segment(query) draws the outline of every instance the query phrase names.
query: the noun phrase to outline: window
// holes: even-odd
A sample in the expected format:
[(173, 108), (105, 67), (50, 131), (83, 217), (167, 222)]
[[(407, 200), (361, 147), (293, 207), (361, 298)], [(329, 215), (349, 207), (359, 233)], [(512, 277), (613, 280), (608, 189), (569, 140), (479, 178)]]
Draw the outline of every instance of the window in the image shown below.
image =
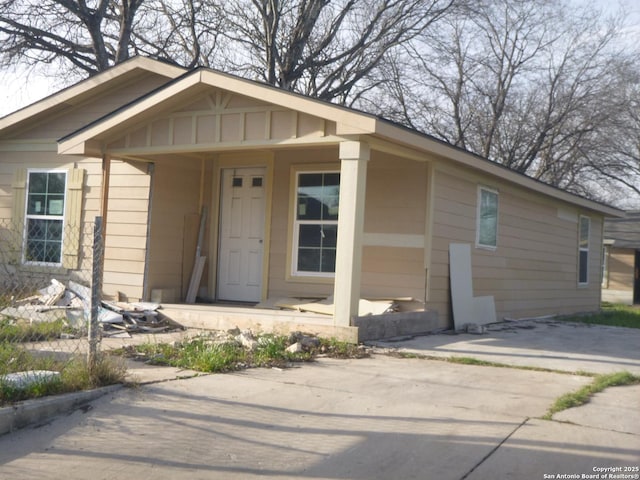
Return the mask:
[(580, 216), (579, 223), (578, 261), (578, 282), (580, 285), (584, 285), (588, 284), (588, 268), (589, 246), (590, 224), (590, 217)]
[(476, 246), (494, 249), (497, 247), (498, 208), (498, 192), (480, 186), (478, 196), (477, 224), (476, 237)]
[(602, 281), (601, 283), (603, 288), (608, 288), (609, 269), (609, 265), (610, 247), (607, 245), (603, 246), (602, 269)]
[(296, 177), (293, 256), (292, 269), (292, 275), (317, 276), (331, 277), (335, 272), (338, 218), (339, 188), (340, 172), (297, 172)]
[(65, 205), (66, 171), (28, 171), (27, 186), (24, 261), (28, 263), (61, 264), (63, 249), (63, 230)]

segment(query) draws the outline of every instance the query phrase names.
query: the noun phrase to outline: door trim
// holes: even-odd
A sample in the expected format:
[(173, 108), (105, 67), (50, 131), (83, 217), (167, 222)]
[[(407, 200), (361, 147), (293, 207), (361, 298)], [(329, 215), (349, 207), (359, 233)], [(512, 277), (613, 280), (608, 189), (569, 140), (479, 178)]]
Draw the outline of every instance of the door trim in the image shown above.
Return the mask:
[(263, 244), (261, 300), (266, 300), (268, 292), (269, 267), (272, 207), (273, 185), (274, 156), (272, 152), (261, 151), (261, 152), (252, 151), (244, 153), (221, 154), (214, 158), (211, 205), (212, 219), (210, 230), (210, 252), (212, 252), (212, 266), (209, 270), (209, 277), (208, 282), (210, 286), (209, 296), (218, 301), (217, 292), (219, 237), (221, 188), (222, 170), (235, 167), (240, 168), (260, 167), (265, 169), (265, 214)]

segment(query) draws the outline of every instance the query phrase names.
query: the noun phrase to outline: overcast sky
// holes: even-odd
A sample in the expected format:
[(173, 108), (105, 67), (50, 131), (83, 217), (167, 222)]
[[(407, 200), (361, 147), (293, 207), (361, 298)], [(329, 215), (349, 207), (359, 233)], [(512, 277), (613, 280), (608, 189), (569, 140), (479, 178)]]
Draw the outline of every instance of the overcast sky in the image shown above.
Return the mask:
[[(47, 96), (68, 85), (61, 79), (44, 78), (34, 75), (27, 76), (24, 72), (11, 73), (5, 72), (0, 72), (0, 118), (14, 111), (31, 104)], [(619, 5), (623, 5), (628, 14), (629, 34), (635, 44), (640, 38), (640, 0), (592, 0), (596, 5), (600, 5), (606, 10), (615, 11)], [(585, 4), (591, 0), (572, 0), (576, 5)]]

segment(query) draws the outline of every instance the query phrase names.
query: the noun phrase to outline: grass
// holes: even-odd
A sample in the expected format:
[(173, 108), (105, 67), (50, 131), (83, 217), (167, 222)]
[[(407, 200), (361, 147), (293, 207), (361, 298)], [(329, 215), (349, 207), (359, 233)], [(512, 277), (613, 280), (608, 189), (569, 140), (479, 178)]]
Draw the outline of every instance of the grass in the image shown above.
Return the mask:
[[(121, 359), (104, 356), (99, 357), (93, 369), (89, 369), (85, 359), (81, 357), (70, 359), (57, 359), (51, 356), (45, 356), (34, 354), (15, 344), (3, 342), (0, 345), (0, 405), (4, 406), (23, 400), (89, 389), (124, 382), (126, 373), (126, 367)], [(18, 388), (2, 377), (7, 374), (31, 370), (44, 370), (60, 372), (60, 375), (52, 379), (32, 383), (24, 388)]]
[(60, 334), (71, 331), (63, 318), (50, 322), (32, 322), (16, 320), (9, 318), (3, 318), (0, 322), (0, 342), (30, 342), (43, 341), (60, 338)]
[(454, 356), (444, 357), (432, 355), (419, 354), (411, 352), (393, 352), (388, 354), (389, 355), (400, 358), (430, 360), (464, 365), (483, 366), (501, 368), (505, 368), (532, 371), (570, 375), (574, 375), (590, 377), (595, 377), (595, 374), (583, 371), (570, 371), (540, 367), (519, 365), (515, 365), (478, 359), (471, 357), (458, 357)]
[(367, 355), (358, 346), (332, 339), (318, 339), (317, 343), (298, 352), (290, 352), (286, 350), (296, 340), (285, 336), (269, 334), (263, 334), (256, 337), (255, 348), (248, 348), (233, 340), (216, 342), (206, 335), (175, 344), (159, 343), (149, 343), (126, 347), (114, 353), (135, 358), (156, 365), (165, 365), (209, 373), (227, 372), (256, 367), (286, 367), (295, 362), (308, 362), (320, 355), (338, 358), (359, 358)]
[(560, 320), (574, 322), (632, 328), (640, 328), (640, 308), (635, 308), (632, 306), (617, 304), (605, 303), (602, 304), (601, 311), (593, 314), (559, 317)]
[(634, 375), (628, 372), (618, 372), (616, 373), (599, 375), (595, 376), (592, 383), (581, 388), (574, 392), (563, 395), (556, 400), (543, 417), (543, 419), (551, 420), (554, 414), (567, 409), (577, 407), (585, 404), (589, 402), (592, 396), (610, 387), (636, 384), (640, 384), (640, 376)]

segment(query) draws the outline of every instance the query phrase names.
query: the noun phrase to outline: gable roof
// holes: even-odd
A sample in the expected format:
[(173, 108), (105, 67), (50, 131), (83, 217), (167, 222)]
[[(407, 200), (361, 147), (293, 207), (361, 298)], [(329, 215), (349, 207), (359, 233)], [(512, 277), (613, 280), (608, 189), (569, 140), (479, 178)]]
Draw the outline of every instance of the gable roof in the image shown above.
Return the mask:
[[(439, 156), (448, 160), (497, 177), (556, 199), (609, 216), (620, 217), (625, 213), (613, 207), (575, 195), (532, 178), (431, 136), (388, 121), (374, 115), (280, 89), (272, 86), (202, 67), (187, 72), (176, 67), (170, 67), (173, 78), (161, 87), (60, 139), (58, 143), (58, 152), (64, 154), (97, 154), (100, 141), (115, 132), (136, 124), (146, 119), (152, 119), (159, 112), (169, 108), (182, 98), (201, 90), (214, 87), (289, 109), (313, 115), (336, 123), (336, 136), (364, 136), (373, 148), (389, 149), (390, 144), (395, 149), (402, 149), (417, 160), (427, 160), (427, 154)], [(142, 66), (166, 65), (156, 61), (137, 57)]]
[(168, 81), (181, 75), (187, 70), (182, 68), (162, 62), (144, 57), (133, 57), (107, 70), (86, 79), (5, 116), (0, 119), (0, 135), (11, 129), (19, 128), (22, 124), (35, 122), (40, 118), (47, 115), (54, 114), (58, 111), (83, 102), (103, 92), (133, 80), (144, 73), (152, 73), (166, 77)]
[(609, 244), (621, 248), (627, 248), (640, 249), (640, 211), (628, 211), (623, 218), (608, 219), (605, 221), (604, 232), (605, 241)]

